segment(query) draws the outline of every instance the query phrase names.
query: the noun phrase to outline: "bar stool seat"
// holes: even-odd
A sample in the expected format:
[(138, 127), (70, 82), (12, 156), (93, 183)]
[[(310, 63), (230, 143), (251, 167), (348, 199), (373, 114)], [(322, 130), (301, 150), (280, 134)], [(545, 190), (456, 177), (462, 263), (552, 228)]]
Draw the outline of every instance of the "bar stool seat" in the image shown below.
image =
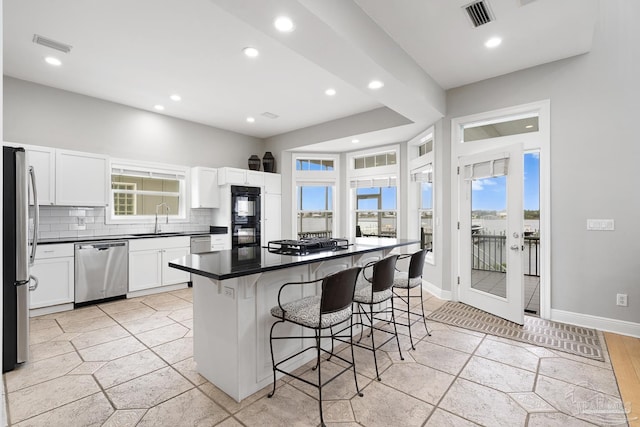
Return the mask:
[(311, 296), (273, 307), (270, 311), (272, 316), (298, 324), (311, 328), (319, 328), (324, 329), (341, 323), (349, 319), (352, 314), (351, 307), (335, 312), (329, 313), (325, 313), (321, 316), (320, 314), (321, 296)]
[(408, 272), (399, 271), (401, 272), (396, 272), (394, 279), (393, 288), (399, 288), (412, 289), (422, 284), (422, 278), (420, 277), (409, 278)]
[(362, 274), (358, 279), (354, 296), (354, 302), (364, 304), (374, 304), (382, 302), (387, 300), (392, 297), (392, 288), (387, 289), (377, 292), (376, 291), (372, 292), (371, 289), (371, 284)]

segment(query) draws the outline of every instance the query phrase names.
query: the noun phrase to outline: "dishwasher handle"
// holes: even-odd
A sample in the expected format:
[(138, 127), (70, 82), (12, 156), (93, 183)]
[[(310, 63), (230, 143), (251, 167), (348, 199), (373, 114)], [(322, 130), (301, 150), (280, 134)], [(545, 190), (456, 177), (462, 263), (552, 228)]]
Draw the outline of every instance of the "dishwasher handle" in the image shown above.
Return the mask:
[(77, 250), (95, 250), (102, 251), (111, 249), (111, 248), (127, 246), (127, 242), (110, 242), (106, 243), (82, 244), (77, 244), (76, 247)]

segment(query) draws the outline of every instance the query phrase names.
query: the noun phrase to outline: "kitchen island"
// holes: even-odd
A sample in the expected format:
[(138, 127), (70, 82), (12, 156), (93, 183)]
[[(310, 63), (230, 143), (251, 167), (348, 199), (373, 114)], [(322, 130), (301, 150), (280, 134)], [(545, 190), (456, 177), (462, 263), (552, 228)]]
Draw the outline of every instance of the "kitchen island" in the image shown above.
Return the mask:
[[(270, 315), (270, 309), (277, 304), (278, 292), (285, 282), (314, 280), (344, 269), (381, 259), (392, 251), (417, 249), (419, 242), (415, 240), (393, 239), (358, 239), (356, 243), (342, 250), (321, 252), (302, 256), (282, 255), (271, 252), (265, 248), (250, 247), (188, 256), (170, 262), (168, 266), (192, 273), (194, 321), (194, 358), (199, 373), (238, 402), (271, 383), (273, 376), (269, 339), (270, 328), (275, 319)], [(290, 286), (282, 296), (283, 302), (320, 294), (320, 282), (314, 285)], [(303, 349), (303, 341), (288, 340), (279, 342), (274, 349), (276, 360), (281, 360)], [(314, 355), (308, 352), (289, 361), (286, 368), (294, 369), (312, 359)], [(279, 328), (279, 334), (302, 335), (301, 327), (291, 324), (285, 324)]]

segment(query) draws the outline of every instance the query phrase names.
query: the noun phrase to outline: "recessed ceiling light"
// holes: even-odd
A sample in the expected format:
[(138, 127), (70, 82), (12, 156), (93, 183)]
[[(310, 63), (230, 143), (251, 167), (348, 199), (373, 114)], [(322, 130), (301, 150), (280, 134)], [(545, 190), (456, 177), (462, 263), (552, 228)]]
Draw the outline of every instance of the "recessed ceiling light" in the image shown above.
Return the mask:
[(500, 45), (502, 41), (502, 39), (498, 37), (492, 37), (485, 42), (485, 46), (488, 48), (494, 48)]
[(259, 51), (256, 48), (252, 47), (245, 47), (243, 50), (243, 52), (247, 57), (254, 58), (258, 56), (259, 55)]
[(282, 32), (290, 32), (294, 30), (294, 25), (291, 19), (285, 16), (280, 16), (274, 21), (274, 25), (276, 29)]
[(325, 93), (328, 96), (332, 96), (336, 95), (336, 90), (332, 88), (330, 88), (326, 90)]
[(49, 64), (53, 66), (61, 66), (62, 64), (62, 62), (57, 58), (49, 56), (50, 57), (45, 57), (45, 61)]
[(157, 104), (155, 106), (154, 104), (154, 109), (155, 109), (159, 111), (162, 111), (166, 108), (163, 105)]
[(177, 94), (173, 94), (169, 96), (172, 101), (177, 101), (175, 102), (181, 101), (181, 96)]
[(535, 127), (532, 125), (528, 125), (524, 127), (527, 129), (529, 129)]
[(374, 90), (382, 88), (384, 85), (384, 83), (378, 80), (374, 80), (370, 82), (369, 81), (368, 87), (369, 89), (373, 89)]
[(248, 123), (253, 123), (255, 122), (255, 118), (253, 117), (247, 117), (246, 120)]
[(351, 142), (355, 144), (359, 143), (360, 141), (357, 139), (352, 139)]

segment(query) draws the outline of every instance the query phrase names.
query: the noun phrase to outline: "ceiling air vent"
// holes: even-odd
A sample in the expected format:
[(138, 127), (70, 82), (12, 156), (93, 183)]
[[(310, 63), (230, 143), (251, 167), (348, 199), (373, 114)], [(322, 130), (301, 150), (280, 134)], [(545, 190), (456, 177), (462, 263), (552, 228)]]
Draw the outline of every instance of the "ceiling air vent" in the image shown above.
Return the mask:
[(273, 119), (277, 119), (279, 116), (276, 114), (269, 112), (263, 112), (261, 115), (267, 118)]
[(37, 44), (60, 51), (64, 53), (69, 53), (73, 46), (66, 44), (41, 36), (37, 34), (34, 34), (32, 41)]
[(487, 2), (480, 0), (481, 1), (476, 1), (465, 6), (464, 8), (468, 15), (474, 27), (478, 27), (493, 21), (494, 19), (493, 15), (489, 6)]

